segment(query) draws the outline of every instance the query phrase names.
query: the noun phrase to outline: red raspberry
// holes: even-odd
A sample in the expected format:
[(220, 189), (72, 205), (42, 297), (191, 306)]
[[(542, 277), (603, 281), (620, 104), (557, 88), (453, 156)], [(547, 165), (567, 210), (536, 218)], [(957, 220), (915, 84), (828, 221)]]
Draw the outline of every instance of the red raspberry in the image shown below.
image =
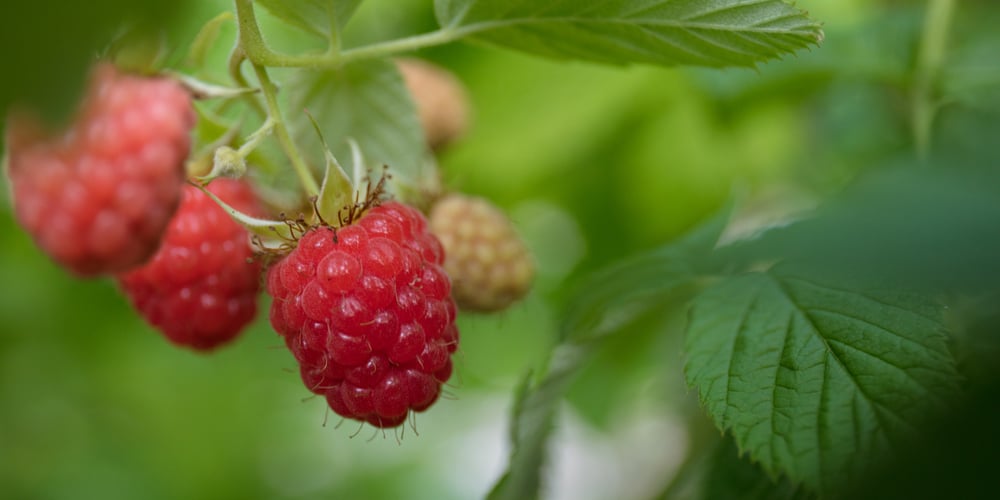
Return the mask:
[(112, 64), (102, 63), (95, 68), (81, 109), (74, 123), (62, 133), (50, 136), (42, 132), (34, 118), (23, 114), (10, 116), (7, 127), (8, 173), (12, 187), (15, 213), (19, 222), (49, 256), (78, 275), (86, 276), (123, 271), (145, 262), (156, 251), (163, 232), (178, 204), (185, 174), (184, 163), (189, 151), (189, 132), (196, 120), (189, 94), (175, 81), (164, 78), (147, 78), (120, 73)]
[[(158, 328), (174, 343), (205, 351), (212, 349), (235, 338), (255, 315), (261, 268), (254, 259), (247, 232), (210, 198), (195, 187), (189, 185), (184, 188), (181, 205), (167, 229), (163, 243), (151, 261), (142, 267), (119, 276), (119, 282), (135, 307), (150, 323)], [(211, 182), (208, 189), (238, 210), (247, 213), (259, 213), (258, 203), (248, 183), (221, 177)]]
[(325, 396), (331, 408), (340, 415), (367, 422), (377, 427), (394, 427), (404, 423), (410, 410), (424, 411), (440, 396), (441, 384), (450, 378), (452, 367), (450, 356), (457, 348), (458, 331), (454, 323), (457, 308), (450, 296), (450, 281), (442, 267), (444, 253), (438, 240), (427, 231), (427, 222), (417, 209), (390, 201), (372, 209), (352, 225), (336, 229), (323, 226), (309, 229), (292, 252), (268, 270), (267, 291), (272, 295), (271, 322), (299, 363), (303, 380), (312, 392)]

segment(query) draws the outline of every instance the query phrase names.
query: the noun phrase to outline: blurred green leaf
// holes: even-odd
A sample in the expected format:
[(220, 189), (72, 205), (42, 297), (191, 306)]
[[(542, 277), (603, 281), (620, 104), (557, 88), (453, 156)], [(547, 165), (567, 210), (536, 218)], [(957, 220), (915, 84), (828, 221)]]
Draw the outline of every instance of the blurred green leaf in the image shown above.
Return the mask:
[(578, 371), (588, 360), (593, 349), (589, 346), (564, 344), (557, 347), (553, 353), (548, 375), (537, 385), (531, 387), (531, 373), (527, 375), (517, 391), (511, 417), (510, 437), (512, 449), (507, 470), (488, 495), (489, 500), (516, 500), (538, 498), (542, 482), (541, 473), (547, 457), (547, 449), (558, 404)]
[(901, 286), (918, 288), (932, 293), (995, 290), (1000, 282), (1000, 267), (995, 264), (1000, 250), (1000, 172), (988, 164), (971, 166), (945, 157), (932, 165), (921, 166), (906, 158), (900, 165), (866, 173), (847, 189), (808, 217), (786, 226), (765, 232), (760, 238), (719, 250), (720, 258), (749, 265), (755, 262), (780, 260), (810, 272), (864, 276)]
[(708, 470), (703, 480), (702, 500), (805, 500), (816, 498), (800, 487), (796, 487), (784, 478), (776, 481), (769, 477), (762, 468), (741, 457), (735, 443), (730, 437), (719, 442), (709, 462)]
[(304, 110), (312, 114), (336, 157), (342, 162), (351, 157), (351, 151), (347, 139), (356, 140), (368, 164), (373, 166), (388, 165), (394, 181), (413, 185), (423, 164), (424, 142), (414, 105), (400, 75), (391, 61), (377, 60), (347, 66), (339, 70), (302, 72), (281, 88), (288, 98), (287, 115), (296, 142), (300, 145), (313, 166), (325, 165), (324, 150), (313, 127)]
[(263, 6), (274, 16), (292, 25), (324, 38), (330, 38), (334, 25), (338, 31), (344, 27), (362, 0), (257, 0), (257, 3)]
[(658, 1), (618, 0), (594, 4), (574, 1), (539, 2), (530, 0), (437, 0), (435, 6), (439, 21), (445, 29), (454, 29), (488, 42), (549, 57), (582, 59), (605, 63), (622, 64), (633, 62), (664, 65), (751, 66), (819, 43), (823, 37), (821, 28), (802, 11), (778, 0), (750, 2), (734, 0), (708, 0)]
[(4, 63), (4, 76), (0, 81), (0, 113), (5, 113), (8, 106), (16, 103), (38, 111), (51, 122), (64, 119), (71, 113), (95, 56), (101, 54), (123, 27), (132, 26), (136, 31), (157, 35), (177, 21), (176, 14), (185, 10), (186, 1), (156, 0), (141, 2), (125, 0), (96, 0), (88, 2), (67, 2), (55, 0), (41, 0), (32, 2), (7, 1), (0, 4), (0, 58)]
[(593, 286), (580, 287), (581, 295), (573, 301), (563, 321), (563, 338), (553, 351), (547, 373), (539, 383), (530, 386), (530, 374), (517, 392), (511, 420), (512, 451), (507, 471), (491, 492), (491, 500), (537, 498), (541, 482), (541, 470), (546, 458), (546, 448), (558, 404), (578, 373), (592, 359), (604, 340), (636, 315), (647, 312), (655, 302), (651, 299), (675, 290), (695, 277), (703, 259), (715, 245), (729, 215), (727, 208), (684, 237), (650, 254), (640, 256), (598, 273), (589, 281)]
[(751, 273), (727, 279), (702, 292), (692, 304), (686, 342), (687, 360), (685, 370), (688, 383), (697, 387), (701, 401), (720, 429), (731, 431), (738, 445), (772, 475), (784, 474), (820, 493), (831, 493), (860, 476), (875, 461), (883, 457), (936, 411), (945, 408), (957, 388), (958, 376), (941, 319), (941, 307), (913, 293), (871, 289), (819, 280), (815, 276), (788, 274), (779, 268), (766, 273)]
[(561, 328), (562, 338), (576, 341), (592, 339), (615, 331), (632, 319), (646, 312), (664, 297), (707, 271), (710, 265), (708, 258), (729, 218), (732, 207), (727, 207), (678, 241), (648, 253), (628, 259), (594, 274), (576, 288), (579, 292), (570, 302), (565, 313)]

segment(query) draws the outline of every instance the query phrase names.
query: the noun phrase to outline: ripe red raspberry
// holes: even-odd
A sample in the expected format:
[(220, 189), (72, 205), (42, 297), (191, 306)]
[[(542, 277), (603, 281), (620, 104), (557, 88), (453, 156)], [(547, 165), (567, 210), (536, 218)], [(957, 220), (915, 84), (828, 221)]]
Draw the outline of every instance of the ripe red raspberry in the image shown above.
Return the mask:
[(440, 238), (447, 255), (445, 269), (454, 281), (453, 296), (461, 309), (482, 312), (495, 312), (503, 310), (526, 295), (531, 287), (535, 272), (534, 262), (527, 247), (504, 212), (485, 199), (452, 193), (437, 200), (431, 209), (429, 223), (430, 231)]
[(324, 226), (313, 228), (300, 238), (297, 248), (268, 270), (267, 287), (273, 298), (270, 320), (299, 363), (302, 377), (309, 390), (325, 396), (331, 409), (340, 415), (384, 428), (402, 425), (410, 411), (423, 411), (433, 404), (452, 371), (451, 354), (457, 349), (458, 331), (454, 324), (456, 309), (450, 295), (450, 282), (442, 267), (443, 252), (439, 241), (427, 231), (425, 218), (415, 208), (389, 201), (370, 210), (354, 224), (336, 229)]
[(189, 94), (175, 81), (165, 78), (149, 78), (122, 74), (112, 64), (102, 63), (95, 68), (79, 114), (69, 128), (56, 135), (45, 134), (33, 116), (12, 113), (7, 125), (8, 173), (12, 189), (16, 217), (40, 248), (56, 261), (82, 277), (123, 271), (145, 262), (156, 250), (165, 228), (178, 204), (185, 173), (184, 165), (190, 146), (189, 132), (196, 120)]
[[(186, 185), (181, 205), (168, 227), (162, 245), (149, 263), (119, 276), (119, 282), (134, 306), (150, 323), (162, 331), (171, 342), (200, 350), (210, 350), (235, 338), (255, 316), (261, 269), (260, 263), (254, 260), (247, 232), (210, 198), (194, 186)], [(208, 189), (238, 210), (247, 213), (259, 213), (258, 203), (250, 186), (242, 181), (220, 178), (211, 182)]]

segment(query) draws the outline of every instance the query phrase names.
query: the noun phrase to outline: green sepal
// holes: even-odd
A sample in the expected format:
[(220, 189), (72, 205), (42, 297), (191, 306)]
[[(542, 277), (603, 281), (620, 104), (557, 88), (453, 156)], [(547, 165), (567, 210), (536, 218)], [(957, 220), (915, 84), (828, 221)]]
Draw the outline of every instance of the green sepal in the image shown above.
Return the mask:
[(344, 169), (330, 150), (323, 136), (319, 126), (311, 114), (305, 113), (313, 125), (324, 152), (326, 165), (323, 179), (318, 197), (315, 204), (315, 216), (322, 222), (339, 226), (341, 221), (341, 212), (351, 204), (354, 191), (354, 186)]
[(192, 183), (208, 196), (228, 214), (235, 221), (240, 224), (257, 237), (256, 242), (264, 248), (273, 249), (281, 248), (297, 240), (301, 233), (297, 228), (297, 222), (271, 220), (254, 217), (239, 211), (216, 196), (203, 185)]

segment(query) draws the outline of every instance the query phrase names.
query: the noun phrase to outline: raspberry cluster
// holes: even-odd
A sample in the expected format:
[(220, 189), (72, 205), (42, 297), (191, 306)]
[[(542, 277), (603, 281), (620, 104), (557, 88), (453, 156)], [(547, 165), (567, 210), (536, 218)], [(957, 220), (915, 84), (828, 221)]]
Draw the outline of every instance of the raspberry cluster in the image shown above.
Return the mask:
[(451, 354), (457, 349), (456, 307), (450, 295), (451, 283), (442, 266), (444, 255), (440, 242), (427, 231), (427, 223), (422, 214), (414, 208), (393, 201), (368, 210), (356, 223), (338, 228), (323, 226), (312, 228), (300, 238), (297, 247), (268, 270), (266, 287), (273, 298), (270, 321), (299, 363), (303, 381), (312, 392), (325, 396), (331, 409), (341, 416), (363, 421), (382, 428), (401, 426), (411, 411), (423, 411), (435, 402), (452, 371)]
[(8, 174), (11, 182), (16, 218), (40, 247), (57, 262), (82, 277), (124, 271), (147, 261), (156, 250), (164, 230), (178, 205), (185, 174), (184, 166), (190, 147), (189, 132), (196, 121), (189, 94), (172, 79), (139, 77), (123, 73), (107, 62), (95, 67), (81, 110), (73, 124), (63, 132), (53, 135), (45, 133), (34, 117), (24, 114), (12, 114), (7, 125)]
[[(162, 331), (171, 342), (203, 351), (210, 350), (235, 338), (255, 316), (261, 269), (260, 263), (254, 260), (247, 231), (235, 221), (213, 200), (194, 186), (186, 185), (180, 207), (168, 226), (162, 245), (148, 264), (119, 276), (120, 285), (136, 309), (153, 325)], [(261, 212), (254, 192), (247, 182), (220, 178), (209, 183), (208, 189), (231, 206), (245, 213), (256, 214)]]

